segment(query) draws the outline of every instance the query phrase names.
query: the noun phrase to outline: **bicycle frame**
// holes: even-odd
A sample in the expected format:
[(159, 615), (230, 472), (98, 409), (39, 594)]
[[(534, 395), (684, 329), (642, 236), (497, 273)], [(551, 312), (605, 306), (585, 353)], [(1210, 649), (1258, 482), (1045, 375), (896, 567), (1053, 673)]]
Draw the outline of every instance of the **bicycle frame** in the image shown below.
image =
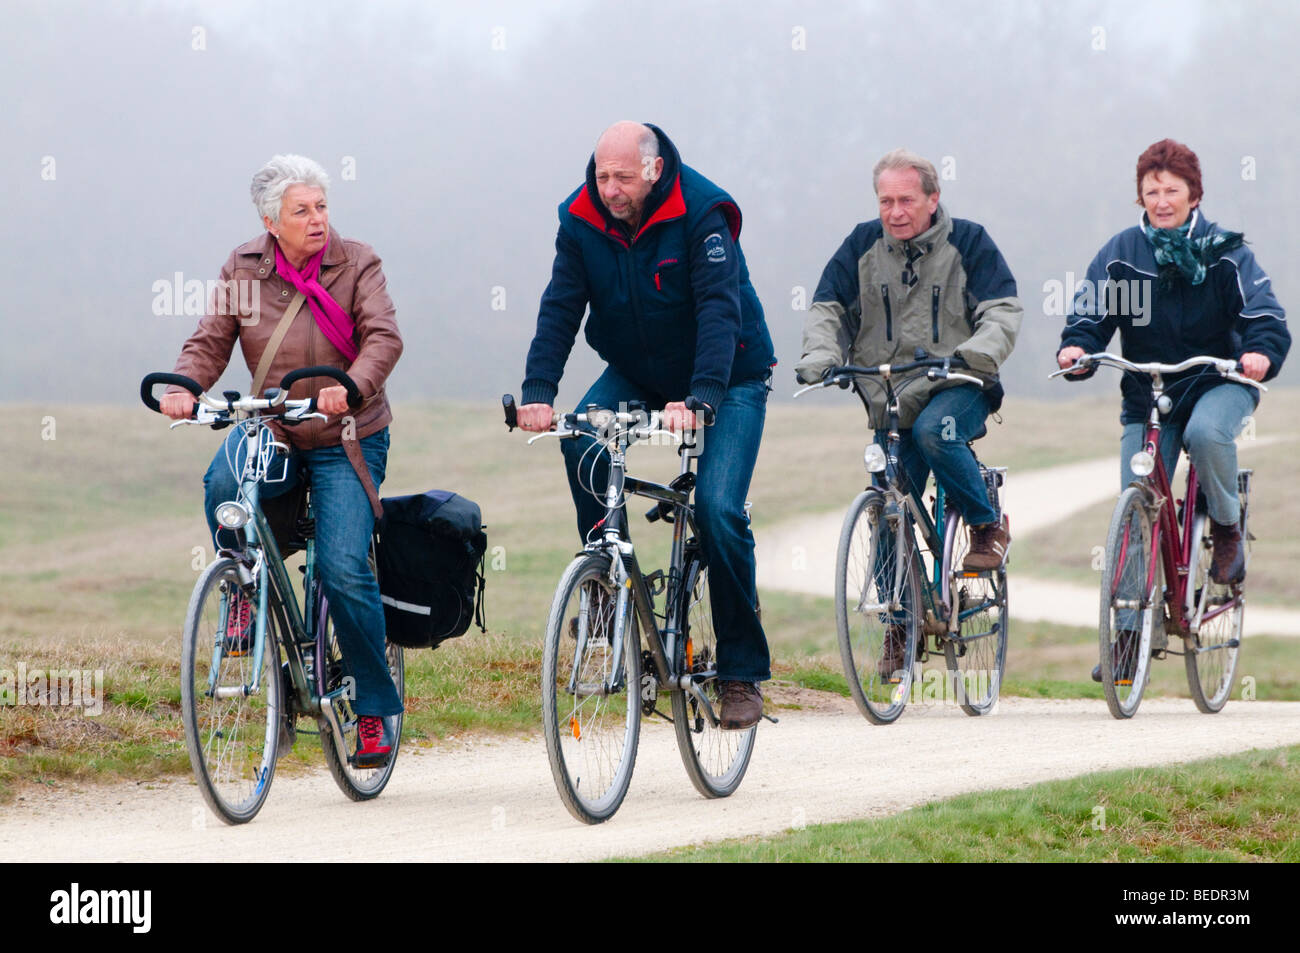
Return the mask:
[[(261, 486), (266, 480), (266, 457), (262, 445), (266, 431), (264, 424), (245, 422), (245, 467), (240, 480), (239, 498), (246, 502), (251, 517), (243, 528), (244, 546), (241, 551), (227, 553), (239, 563), (241, 577), (246, 574), (248, 583), (256, 582), (259, 602), (254, 637), (254, 664), (249, 684), (242, 686), (244, 693), (256, 692), (261, 680), (267, 634), (268, 591), (273, 585), (286, 614), (287, 631), (283, 646), (287, 657), (290, 677), (301, 714), (324, 717), (330, 725), (339, 749), (344, 750), (343, 729), (332, 702), (348, 690), (345, 686), (322, 698), (307, 674), (300, 646), (313, 645), (316, 626), (317, 584), (315, 574), (315, 539), (307, 538), (305, 547), (304, 604), (300, 609), (286, 565), (260, 503)], [(219, 644), (214, 649), (212, 677), (216, 677), (221, 649)], [(233, 686), (222, 689), (210, 685), (217, 695), (241, 690)], [(307, 516), (311, 518), (311, 502), (309, 493)]]
[[(1164, 602), (1169, 614), (1166, 624), (1166, 633), (1182, 637), (1195, 636), (1202, 623), (1237, 607), (1242, 595), (1235, 591), (1230, 599), (1206, 612), (1204, 606), (1192, 606), (1188, 589), (1191, 574), (1192, 548), (1196, 542), (1194, 531), (1198, 479), (1195, 467), (1189, 459), (1181, 528), (1174, 507), (1168, 504), (1173, 500), (1172, 482), (1159, 451), (1161, 426), (1158, 402), (1163, 392), (1163, 382), (1159, 374), (1154, 376), (1152, 405), (1145, 434), (1144, 451), (1154, 458), (1154, 469), (1150, 474), (1135, 481), (1147, 493), (1149, 506), (1157, 508), (1156, 518), (1152, 520), (1152, 541), (1144, 592), (1151, 592), (1157, 560), (1161, 562), (1166, 582)], [(1126, 533), (1117, 567), (1123, 565), (1123, 555), (1129, 543)]]
[[(612, 693), (618, 690), (624, 673), (623, 656), (626, 638), (627, 600), (631, 598), (653, 662), (657, 688), (668, 692), (689, 691), (715, 727), (719, 722), (716, 714), (695, 679), (712, 677), (712, 672), (683, 675), (675, 667), (677, 640), (682, 630), (681, 586), (685, 583), (683, 572), (688, 534), (696, 532), (690, 496), (694, 483), (692, 461), (698, 454), (699, 431), (694, 442), (683, 441), (678, 451), (682, 461), (678, 476), (669, 487), (626, 475), (626, 451), (631, 442), (628, 432), (622, 434), (609, 446), (610, 470), (604, 501), (607, 514), (597, 526), (603, 528), (601, 541), (588, 543), (586, 551), (610, 554), (611, 576), (618, 591), (613, 638), (613, 656), (604, 691)], [(664, 589), (667, 599), (664, 627), (658, 625), (649, 578), (642, 572), (629, 534), (626, 506), (628, 492), (671, 507), (673, 530), (668, 573)], [(577, 664), (585, 648), (586, 631), (580, 632), (574, 651), (574, 671), (568, 689), (575, 692)]]
[[(901, 463), (900, 453), (901, 437), (899, 425), (900, 402), (890, 376), (883, 376), (888, 417), (883, 484), (873, 480), (872, 485), (886, 497), (885, 518), (894, 525), (896, 547), (904, 545), (907, 536), (908, 550), (917, 566), (924, 606), (923, 627), (926, 634), (940, 634), (961, 641), (957, 634), (962, 620), (984, 610), (988, 606), (976, 606), (959, 613), (953, 613), (949, 579), (943, 578), (942, 557), (944, 541), (939, 534), (948, 503), (942, 484), (936, 480), (933, 513), (924, 505), (923, 489), (912, 486)], [(926, 572), (921, 548), (910, 534), (911, 527), (919, 529), (922, 540), (931, 556), (931, 569)], [(896, 560), (893, 592), (902, 592), (905, 562)], [(864, 405), (869, 407), (866, 397), (855, 380), (853, 387)], [(889, 606), (890, 611), (899, 611), (902, 606)], [(869, 607), (859, 606), (860, 611)]]

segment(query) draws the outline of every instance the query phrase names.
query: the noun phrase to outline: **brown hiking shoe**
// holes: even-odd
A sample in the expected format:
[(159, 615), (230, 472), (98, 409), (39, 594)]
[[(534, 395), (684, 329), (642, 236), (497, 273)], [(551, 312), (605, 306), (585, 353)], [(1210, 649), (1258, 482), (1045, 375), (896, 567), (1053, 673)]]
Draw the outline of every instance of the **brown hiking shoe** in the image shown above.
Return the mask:
[(876, 670), (884, 683), (897, 684), (900, 680), (898, 673), (907, 667), (906, 649), (907, 635), (904, 626), (892, 623), (887, 626), (882, 653)]
[(1211, 519), (1211, 536), (1213, 544), (1213, 558), (1209, 576), (1213, 582), (1225, 585), (1243, 582), (1245, 573), (1244, 554), (1238, 525), (1224, 526)]
[(763, 704), (762, 695), (756, 684), (742, 681), (722, 681), (720, 685), (721, 704), (719, 714), (719, 727), (723, 730), (746, 730), (757, 724), (762, 714)]
[(997, 569), (1004, 563), (1011, 538), (1009, 532), (1009, 520), (1005, 515), (1001, 522), (971, 527), (971, 546), (963, 561), (963, 571), (981, 571)]

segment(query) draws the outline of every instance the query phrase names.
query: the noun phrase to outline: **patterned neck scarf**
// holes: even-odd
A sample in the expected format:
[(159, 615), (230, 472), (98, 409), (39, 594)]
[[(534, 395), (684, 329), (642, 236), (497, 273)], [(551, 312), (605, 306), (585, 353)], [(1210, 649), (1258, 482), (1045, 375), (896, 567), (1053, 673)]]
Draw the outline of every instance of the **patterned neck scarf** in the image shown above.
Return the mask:
[(1141, 222), (1144, 233), (1153, 246), (1156, 261), (1160, 268), (1161, 285), (1167, 287), (1179, 273), (1195, 287), (1204, 281), (1208, 265), (1219, 259), (1225, 253), (1241, 246), (1245, 242), (1242, 233), (1212, 231), (1192, 239), (1191, 233), (1197, 214), (1195, 210), (1188, 221), (1178, 228), (1166, 229), (1152, 228), (1144, 212)]

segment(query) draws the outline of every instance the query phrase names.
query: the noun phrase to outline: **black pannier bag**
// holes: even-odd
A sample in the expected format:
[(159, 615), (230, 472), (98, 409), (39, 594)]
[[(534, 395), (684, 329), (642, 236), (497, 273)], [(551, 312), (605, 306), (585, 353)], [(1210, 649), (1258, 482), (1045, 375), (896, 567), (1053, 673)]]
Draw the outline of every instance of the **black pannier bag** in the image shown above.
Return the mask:
[(473, 621), (486, 632), (483, 614), (483, 564), (487, 545), (479, 505), (452, 492), (436, 491), (381, 500), (384, 513), (376, 528), (376, 556), (379, 583), (389, 641), (407, 648), (437, 647), (442, 641), (465, 633)]

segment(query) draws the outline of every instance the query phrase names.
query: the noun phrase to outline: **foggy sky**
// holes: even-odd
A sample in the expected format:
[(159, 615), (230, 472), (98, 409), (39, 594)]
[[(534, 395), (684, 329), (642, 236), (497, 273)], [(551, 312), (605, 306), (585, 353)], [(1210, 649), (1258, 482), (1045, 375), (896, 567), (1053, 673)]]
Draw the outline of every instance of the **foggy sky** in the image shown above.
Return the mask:
[[(262, 231), (247, 192), (252, 173), (275, 152), (311, 155), (332, 174), (331, 225), (374, 246), (382, 258), (407, 349), (388, 385), (393, 398), (489, 399), (517, 389), (554, 251), (557, 204), (579, 183), (597, 133), (620, 118), (655, 122), (675, 141), (685, 161), (732, 193), (745, 215), (741, 242), (776, 345), (778, 397), (792, 392), (804, 313), (791, 307), (801, 287), (809, 302), (825, 263), (856, 223), (876, 217), (869, 173), (879, 155), (902, 144), (956, 172), (940, 184), (949, 213), (984, 224), (1015, 273), (1027, 317), (1003, 380), (1012, 395), (1063, 396), (1067, 385), (1047, 381), (1063, 317), (1043, 315), (1045, 281), (1081, 275), (1105, 239), (1136, 222), (1134, 166), (1141, 149), (1166, 135), (1187, 143), (1201, 156), (1207, 217), (1246, 234), (1282, 305), (1296, 314), (1300, 277), (1294, 224), (1300, 94), (1294, 62), (1300, 10), (1290, 3), (775, 2), (722, 0), (636, 4), (570, 0), (554, 3), (7, 3), (0, 80), (8, 113), (0, 156), (3, 204), (0, 400), (130, 402), (145, 371), (169, 370), (197, 318), (153, 314), (156, 280), (213, 279), (232, 248)], [(593, 379), (600, 364), (579, 336), (557, 403), (572, 404)], [(249, 374), (237, 357), (223, 384), (246, 389)], [(504, 289), (505, 310), (493, 310), (494, 289)], [(1091, 388), (1115, 395), (1118, 379)], [(1300, 381), (1292, 360), (1282, 381)]]

